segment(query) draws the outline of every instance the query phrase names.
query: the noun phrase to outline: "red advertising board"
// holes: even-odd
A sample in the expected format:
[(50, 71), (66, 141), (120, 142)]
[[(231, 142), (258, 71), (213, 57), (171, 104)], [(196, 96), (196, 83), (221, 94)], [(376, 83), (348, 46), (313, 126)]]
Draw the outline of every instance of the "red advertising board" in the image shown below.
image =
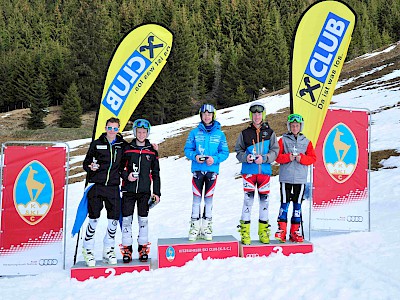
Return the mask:
[(38, 274), (45, 270), (63, 267), (63, 242), (64, 208), (66, 165), (66, 148), (62, 147), (28, 146), (6, 146), (4, 150), (4, 157), (1, 206), (0, 241), (0, 275)]
[(171, 267), (179, 267), (194, 259), (198, 254), (201, 254), (202, 259), (222, 259), (230, 257), (239, 257), (239, 244), (237, 239), (230, 235), (228, 236), (214, 236), (212, 241), (198, 240), (194, 242), (190, 242), (187, 238), (180, 238), (158, 239), (158, 268)]
[(363, 231), (369, 230), (369, 189), (368, 185), (369, 159), (369, 115), (368, 111), (359, 110), (329, 109), (316, 146), (317, 161), (314, 165), (313, 180), (314, 186), (311, 219), (311, 230), (330, 230)]

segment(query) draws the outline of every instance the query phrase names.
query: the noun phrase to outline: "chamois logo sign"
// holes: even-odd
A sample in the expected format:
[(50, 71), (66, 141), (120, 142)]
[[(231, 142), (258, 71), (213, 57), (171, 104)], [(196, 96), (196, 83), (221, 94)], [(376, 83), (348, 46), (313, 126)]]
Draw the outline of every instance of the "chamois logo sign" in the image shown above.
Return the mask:
[(139, 90), (145, 80), (151, 75), (154, 70), (154, 65), (151, 64), (162, 52), (166, 44), (163, 42), (153, 34), (150, 32), (146, 38), (124, 63), (116, 74), (102, 102), (103, 105), (115, 115), (118, 116), (124, 104), (132, 90)]
[(357, 141), (352, 131), (344, 123), (338, 123), (329, 131), (325, 139), (323, 147), (323, 158), (326, 169), (330, 176), (338, 183), (343, 183), (348, 180), (355, 171), (358, 161), (358, 157), (359, 151)]
[(49, 172), (44, 165), (38, 161), (34, 160), (24, 166), (17, 177), (14, 187), (14, 205), (20, 217), (27, 223), (31, 225), (36, 225), (44, 218), (49, 211), (53, 202), (54, 196), (54, 186), (52, 178)]
[(175, 249), (171, 246), (169, 246), (166, 250), (166, 257), (169, 262), (172, 262), (175, 258)]
[(324, 104), (323, 96), (328, 93), (330, 87), (325, 87), (325, 85), (329, 85), (338, 74), (334, 67), (339, 67), (336, 65), (342, 61), (336, 56), (345, 35), (345, 34), (350, 22), (330, 12), (325, 20), (324, 25), (315, 44), (300, 84), (297, 91), (297, 96), (312, 105), (322, 109)]

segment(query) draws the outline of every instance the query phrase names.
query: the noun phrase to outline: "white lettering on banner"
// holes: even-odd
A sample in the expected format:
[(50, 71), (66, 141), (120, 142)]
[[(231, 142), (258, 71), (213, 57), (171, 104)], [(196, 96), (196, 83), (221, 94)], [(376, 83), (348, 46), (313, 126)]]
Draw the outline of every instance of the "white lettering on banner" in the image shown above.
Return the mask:
[(232, 251), (232, 247), (230, 246), (224, 247), (226, 246), (221, 246), (219, 247), (208, 247), (189, 249), (179, 249), (179, 253), (195, 253), (206, 252), (223, 251)]
[(105, 274), (111, 274), (107, 277), (112, 277), (116, 275), (116, 270), (113, 268), (108, 268), (105, 270)]
[(329, 13), (327, 17), (323, 28), (319, 35), (307, 66), (306, 73), (315, 79), (321, 82), (325, 82), (327, 77), (328, 72), (332, 65), (335, 57), (342, 42), (347, 28), (349, 26), (349, 22), (339, 16), (332, 13)]
[(139, 78), (145, 71), (151, 62), (146, 60), (146, 58), (141, 55), (136, 50), (132, 55), (118, 72), (115, 76), (105, 97), (102, 104), (111, 111), (117, 116), (128, 96), (133, 87), (137, 82)]
[[(343, 33), (345, 28), (345, 24), (341, 21), (337, 21), (333, 19), (329, 19), (327, 23), (324, 31), (322, 35), (323, 36), (332, 42), (332, 45), (330, 46), (325, 43), (321, 41), (318, 43), (318, 47), (330, 53), (325, 57), (321, 54), (315, 51), (313, 55), (314, 58), (311, 62), (311, 72), (316, 78), (325, 76), (329, 66), (332, 62), (333, 54), (337, 49), (339, 44), (339, 39), (332, 34), (334, 34), (341, 37)], [(319, 62), (323, 62), (322, 67), (320, 71), (317, 70), (316, 65)], [(315, 50), (318, 51), (318, 48)], [(330, 33), (326, 31), (332, 32)]]
[(255, 253), (251, 254), (247, 254), (246, 257), (259, 257), (259, 254)]
[(283, 248), (279, 246), (275, 246), (273, 249), (273, 250), (274, 253), (278, 253), (282, 254), (283, 252)]

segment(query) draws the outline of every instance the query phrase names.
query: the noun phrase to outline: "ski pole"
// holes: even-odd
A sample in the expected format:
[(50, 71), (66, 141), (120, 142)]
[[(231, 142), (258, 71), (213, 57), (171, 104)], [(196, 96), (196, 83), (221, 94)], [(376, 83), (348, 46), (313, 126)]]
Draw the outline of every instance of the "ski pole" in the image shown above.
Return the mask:
[(77, 256), (78, 247), (80, 235), (81, 230), (79, 230), (77, 236), (75, 251), (74, 256), (73, 265), (75, 265), (76, 264)]

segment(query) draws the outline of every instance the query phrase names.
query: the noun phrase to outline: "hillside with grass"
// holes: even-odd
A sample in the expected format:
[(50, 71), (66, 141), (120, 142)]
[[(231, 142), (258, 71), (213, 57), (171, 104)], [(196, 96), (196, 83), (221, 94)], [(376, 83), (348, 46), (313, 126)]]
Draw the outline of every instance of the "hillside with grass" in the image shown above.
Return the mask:
[[(61, 106), (49, 107), (49, 112), (45, 120), (46, 128), (37, 130), (28, 130), (26, 125), (30, 113), (30, 109), (20, 109), (0, 114), (0, 143), (12, 141), (59, 141), (63, 142), (80, 139), (91, 139), (96, 112), (85, 113), (82, 117), (82, 126), (78, 128), (60, 128), (57, 123), (61, 113)], [(343, 67), (339, 81), (347, 82), (335, 90), (335, 95), (348, 92), (354, 89), (368, 89), (368, 82), (380, 78), (384, 80), (379, 88), (400, 88), (400, 78), (385, 80), (385, 75), (400, 69), (400, 42), (393, 45), (377, 50), (373, 53), (359, 57), (348, 62)], [(160, 157), (176, 156), (183, 157), (183, 146), (191, 128), (184, 128), (180, 135), (167, 139), (159, 145), (159, 151)], [(267, 114), (267, 118), (270, 125), (280, 137), (286, 130), (286, 118), (289, 112), (289, 107), (274, 114)], [(243, 124), (231, 126), (222, 126), (227, 138), (230, 151), (234, 153), (234, 145), (238, 135), (245, 127), (249, 121), (247, 112), (243, 112)], [(400, 155), (394, 149), (371, 152), (371, 169), (375, 170), (380, 167), (379, 162), (383, 159), (393, 156)], [(70, 166), (70, 176), (82, 173), (81, 161)], [(70, 153), (71, 157), (85, 154), (88, 148), (89, 142)], [(268, 97), (277, 94), (287, 94), (290, 90), (286, 88), (264, 96)], [(84, 176), (82, 175), (69, 180), (73, 182), (83, 180)], [(380, 110), (393, 108), (383, 106)], [(396, 105), (400, 107), (400, 100)], [(124, 132), (124, 136), (130, 133)], [(277, 173), (277, 167), (273, 172)], [(371, 114), (376, 113), (372, 110)]]

